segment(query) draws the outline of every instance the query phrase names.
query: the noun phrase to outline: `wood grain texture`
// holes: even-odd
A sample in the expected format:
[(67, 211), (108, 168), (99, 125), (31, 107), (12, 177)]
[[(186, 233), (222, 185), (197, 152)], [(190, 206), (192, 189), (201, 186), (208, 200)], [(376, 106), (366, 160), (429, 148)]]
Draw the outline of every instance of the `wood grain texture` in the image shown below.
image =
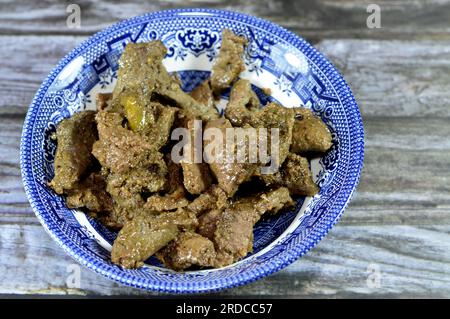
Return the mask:
[[(81, 289), (68, 288), (66, 281), (72, 264), (76, 264), (46, 233), (32, 212), (23, 190), (19, 165), (19, 143), (24, 116), (33, 97), (41, 82), (61, 58), (92, 33), (120, 20), (147, 12), (178, 7), (207, 7), (231, 9), (267, 18), (288, 28), (309, 40), (334, 63), (350, 85), (362, 112), (366, 137), (365, 163), (359, 188), (341, 221), (315, 249), (284, 270), (252, 284), (212, 295), (228, 296), (345, 297), (450, 297), (450, 98), (450, 30), (448, 23), (450, 0), (387, 0), (375, 1), (382, 8), (382, 29), (366, 29), (367, 4), (374, 1), (342, 0), (295, 1), (267, 0), (263, 5), (257, 0), (141, 1), (126, 3), (118, 0), (78, 1), (82, 11), (82, 28), (67, 29), (65, 6), (74, 1), (42, 1), (36, 2), (0, 0), (0, 129), (0, 294), (150, 295), (154, 294), (116, 284), (86, 269), (81, 270)], [(369, 270), (374, 267), (380, 269), (380, 287), (368, 286)]]
[(19, 150), (20, 138), (23, 122), (23, 115), (11, 116), (0, 115), (0, 216), (7, 214), (33, 214), (23, 189), (20, 175), (19, 158)]
[(450, 83), (450, 41), (418, 41), (380, 40), (376, 41), (362, 40), (324, 40), (317, 44), (317, 48), (329, 58), (343, 74), (355, 95), (363, 115), (422, 117), (431, 116), (446, 117), (450, 116), (450, 94), (448, 90)]
[[(343, 39), (339, 40), (322, 40), (315, 46), (332, 61), (348, 82), (357, 100), (364, 118), (369, 116), (412, 117), (450, 117), (450, 94), (448, 90), (450, 86), (450, 41), (413, 41), (381, 40), (358, 40)], [(5, 71), (0, 73), (0, 114), (25, 114), (29, 104), (43, 80), (59, 60), (87, 37), (81, 36), (0, 36), (0, 68)], [(30, 52), (23, 50), (23, 46), (40, 49)]]
[[(344, 226), (340, 225), (331, 231), (329, 235), (315, 248), (305, 256), (282, 271), (249, 285), (212, 294), (218, 296), (233, 296), (237, 295), (254, 296), (317, 297), (421, 297), (450, 297), (450, 225), (418, 227), (406, 226)], [(76, 262), (66, 255), (39, 225), (2, 224), (0, 228), (0, 254), (2, 258), (0, 265), (0, 294), (48, 294), (113, 295), (158, 295), (153, 293), (122, 286), (82, 268), (80, 274), (80, 289), (71, 288), (69, 275), (73, 275)], [(379, 286), (372, 284), (371, 269), (379, 269)]]
[(0, 114), (6, 114), (21, 115), (25, 114), (34, 95), (42, 82), (59, 60), (81, 42), (86, 37), (63, 36), (47, 36), (43, 37), (37, 36), (0, 36), (0, 68), (2, 71), (0, 74)]
[(380, 0), (375, 2), (380, 6), (382, 15), (380, 29), (368, 29), (366, 23), (368, 17), (367, 6), (374, 2), (370, 0), (313, 0), (266, 0), (263, 5), (259, 0), (209, 0), (187, 1), (183, 0), (161, 1), (136, 1), (130, 2), (115, 0), (80, 0), (76, 2), (81, 7), (81, 29), (69, 29), (66, 25), (66, 6), (74, 1), (48, 1), (31, 2), (24, 0), (1, 0), (0, 33), (7, 34), (91, 34), (121, 20), (146, 13), (160, 10), (187, 7), (204, 7), (233, 10), (265, 18), (300, 33), (309, 40), (328, 38), (393, 38), (416, 39), (421, 38), (450, 39), (450, 31), (448, 27), (448, 18), (450, 14), (450, 0)]

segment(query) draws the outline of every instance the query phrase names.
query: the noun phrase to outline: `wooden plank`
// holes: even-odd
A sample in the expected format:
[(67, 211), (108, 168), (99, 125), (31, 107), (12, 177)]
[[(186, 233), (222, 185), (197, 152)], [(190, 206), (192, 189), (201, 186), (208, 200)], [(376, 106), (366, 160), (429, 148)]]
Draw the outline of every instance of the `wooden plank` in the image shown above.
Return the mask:
[(121, 20), (145, 13), (167, 9), (187, 7), (204, 7), (234, 10), (268, 19), (301, 34), (308, 39), (315, 40), (326, 38), (407, 38), (415, 39), (420, 38), (443, 38), (450, 39), (450, 34), (447, 21), (450, 14), (450, 0), (432, 0), (428, 1), (416, 0), (399, 0), (394, 2), (387, 0), (380, 0), (375, 3), (381, 7), (381, 29), (368, 29), (366, 22), (368, 17), (367, 8), (374, 1), (344, 0), (333, 1), (323, 0), (314, 1), (304, 0), (291, 1), (287, 0), (267, 0), (263, 6), (259, 0), (233, 0), (139, 1), (131, 3), (124, 3), (118, 0), (104, 0), (100, 1), (84, 0), (77, 1), (81, 9), (81, 29), (71, 29), (66, 26), (66, 20), (69, 15), (66, 11), (66, 6), (70, 3), (29, 2), (24, 0), (14, 1), (2, 0), (0, 18), (0, 34), (90, 34)]
[(371, 116), (416, 116), (420, 117), (429, 116), (448, 117), (450, 113), (450, 96), (448, 89), (450, 82), (450, 41), (396, 41), (342, 40), (326, 40), (317, 45), (318, 49), (330, 58), (349, 84), (355, 96), (364, 117)]
[[(364, 118), (371, 116), (381, 116), (450, 117), (450, 96), (448, 89), (450, 82), (450, 41), (392, 41), (346, 40), (327, 40), (316, 45), (336, 65), (350, 85), (360, 106)], [(4, 70), (0, 75), (0, 114), (25, 114), (29, 104), (43, 80), (60, 59), (86, 37), (75, 36), (0, 36), (0, 67)], [(24, 50), (24, 46), (31, 49)]]
[(377, 118), (369, 117), (364, 123), (366, 137), (365, 142), (365, 161), (360, 184), (357, 192), (343, 221), (349, 224), (399, 224), (416, 225), (441, 222), (448, 224), (450, 220), (450, 178), (449, 163), (447, 159), (450, 155), (450, 144), (447, 137), (450, 133), (450, 127), (447, 119), (385, 118)]
[(360, 185), (360, 191), (365, 190), (370, 194), (376, 194), (386, 201), (404, 200), (409, 201), (414, 200), (409, 196), (400, 197), (396, 195), (399, 190), (405, 195), (415, 193), (416, 199), (423, 203), (436, 202), (440, 204), (450, 204), (449, 190), (450, 170), (450, 163), (444, 159), (450, 157), (450, 146), (446, 137), (450, 132), (450, 127), (447, 120), (432, 119), (396, 118), (381, 118), (379, 119), (369, 119), (365, 122), (366, 134), (366, 150), (363, 175), (365, 176)]
[(0, 67), (2, 71), (0, 75), (0, 114), (25, 114), (36, 92), (45, 78), (56, 65), (58, 61), (62, 58), (84, 39), (83, 37), (65, 36), (66, 37), (52, 36), (43, 37), (33, 36), (0, 36), (0, 43), (2, 50), (0, 50)]
[(0, 157), (0, 216), (7, 213), (10, 214), (32, 214), (32, 211), (24, 192), (20, 174), (19, 159), (20, 139), (23, 122), (23, 116), (9, 116), (4, 114), (0, 116), (0, 150), (1, 148)]
[[(450, 225), (416, 226), (344, 226), (339, 224), (331, 232), (316, 248), (287, 268), (269, 277), (246, 286), (213, 294), (219, 296), (233, 296), (237, 295), (256, 296), (327, 297), (450, 297)], [(2, 224), (0, 228), (0, 294), (47, 294), (156, 295), (141, 290), (125, 287), (110, 281), (82, 267), (80, 274), (80, 289), (68, 288), (67, 284), (68, 276), (73, 275), (75, 262), (37, 225), (26, 225)], [(376, 279), (379, 273), (379, 287)], [(372, 270), (378, 271), (373, 275)]]

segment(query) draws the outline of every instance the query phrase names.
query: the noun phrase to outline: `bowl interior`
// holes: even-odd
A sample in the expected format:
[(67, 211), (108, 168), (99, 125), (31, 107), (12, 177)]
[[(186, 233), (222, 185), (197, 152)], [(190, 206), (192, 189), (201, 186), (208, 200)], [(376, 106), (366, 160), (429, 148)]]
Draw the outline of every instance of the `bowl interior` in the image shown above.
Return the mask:
[[(201, 291), (244, 283), (274, 271), (289, 263), (312, 247), (335, 222), (342, 212), (356, 186), (362, 163), (363, 134), (359, 111), (345, 82), (329, 63), (305, 42), (281, 28), (256, 18), (230, 12), (210, 10), (176, 10), (147, 15), (122, 22), (91, 38), (62, 60), (43, 85), (33, 101), (25, 124), (22, 145), (21, 163), (25, 188), (35, 212), (51, 235), (74, 257), (82, 263), (111, 278), (133, 286), (166, 291)], [(53, 176), (53, 164), (56, 146), (51, 137), (60, 121), (81, 110), (95, 108), (95, 95), (100, 92), (111, 92), (117, 79), (118, 60), (127, 42), (146, 42), (160, 38), (169, 50), (164, 63), (169, 72), (178, 72), (184, 91), (189, 91), (207, 77), (220, 47), (221, 38), (220, 33), (223, 28), (232, 29), (235, 33), (244, 35), (249, 41), (244, 57), (246, 69), (240, 76), (249, 80), (262, 103), (275, 100), (286, 107), (305, 105), (321, 116), (332, 132), (334, 146), (323, 158), (311, 161), (311, 166), (315, 179), (322, 190), (313, 198), (297, 198), (296, 210), (263, 220), (254, 229), (254, 252), (239, 263), (220, 269), (176, 273), (162, 267), (154, 257), (147, 261), (148, 266), (135, 270), (124, 270), (110, 263), (110, 249), (116, 234), (79, 211), (67, 209), (63, 199), (55, 194), (46, 184)], [(272, 93), (269, 98), (261, 91), (268, 87)], [(225, 102), (228, 95), (225, 91), (222, 97)]]

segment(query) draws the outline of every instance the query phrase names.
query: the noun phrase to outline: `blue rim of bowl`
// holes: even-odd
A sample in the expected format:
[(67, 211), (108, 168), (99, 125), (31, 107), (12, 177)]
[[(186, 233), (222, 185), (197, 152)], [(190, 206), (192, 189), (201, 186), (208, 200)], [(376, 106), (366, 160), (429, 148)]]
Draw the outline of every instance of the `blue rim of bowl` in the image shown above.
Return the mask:
[[(82, 265), (95, 272), (107, 278), (119, 283), (137, 288), (168, 293), (201, 293), (221, 290), (247, 284), (267, 276), (284, 268), (302, 256), (314, 247), (330, 230), (337, 223), (350, 201), (359, 182), (364, 160), (364, 130), (359, 109), (352, 93), (342, 76), (324, 56), (301, 37), (272, 22), (246, 14), (225, 10), (197, 8), (184, 8), (159, 11), (142, 15), (121, 21), (95, 34), (80, 44), (61, 60), (55, 68), (49, 74), (37, 92), (30, 106), (24, 123), (20, 148), (20, 164), (24, 188), (32, 208), (41, 223), (47, 232), (68, 254)], [(339, 195), (343, 197), (339, 208), (334, 210), (330, 216), (319, 223), (325, 223), (324, 227), (316, 227), (305, 237), (301, 246), (289, 251), (284, 251), (282, 263), (270, 261), (262, 271), (250, 271), (245, 278), (239, 276), (241, 281), (222, 279), (218, 282), (211, 283), (205, 282), (203, 286), (191, 286), (185, 283), (177, 285), (161, 285), (155, 281), (139, 278), (130, 278), (130, 275), (118, 276), (112, 266), (107, 264), (96, 264), (90, 261), (90, 256), (69, 241), (65, 240), (64, 235), (59, 229), (51, 229), (41, 214), (45, 209), (36, 194), (36, 189), (33, 180), (33, 169), (31, 165), (31, 137), (34, 120), (39, 110), (40, 103), (50, 85), (62, 69), (75, 57), (87, 47), (106, 35), (117, 29), (127, 25), (162, 17), (182, 15), (190, 15), (195, 13), (204, 14), (255, 24), (278, 36), (298, 48), (302, 47), (302, 52), (324, 73), (337, 92), (343, 105), (350, 106), (353, 120), (351, 129), (358, 138), (356, 141), (351, 141), (353, 152), (350, 156), (349, 174)]]

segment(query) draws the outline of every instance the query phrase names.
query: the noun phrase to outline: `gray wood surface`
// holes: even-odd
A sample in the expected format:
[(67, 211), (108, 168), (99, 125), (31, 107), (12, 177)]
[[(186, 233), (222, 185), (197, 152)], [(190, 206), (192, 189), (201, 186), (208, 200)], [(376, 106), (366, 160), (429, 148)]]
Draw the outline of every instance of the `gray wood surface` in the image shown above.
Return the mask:
[[(361, 181), (353, 200), (340, 222), (318, 246), (305, 256), (284, 270), (247, 286), (227, 290), (213, 295), (234, 296), (346, 297), (450, 297), (450, 90), (450, 1), (386, 0), (376, 2), (382, 8), (382, 29), (366, 29), (366, 6), (373, 1), (344, 0), (332, 1), (293, 1), (267, 0), (263, 6), (260, 1), (147, 1), (128, 3), (120, 1), (78, 1), (82, 11), (82, 28), (69, 30), (65, 25), (66, 15), (64, 2), (41, 1), (37, 2), (0, 0), (0, 294), (153, 295), (147, 292), (122, 286), (84, 269), (81, 270), (80, 289), (69, 288), (66, 281), (75, 262), (48, 236), (33, 214), (23, 190), (18, 161), (21, 129), (28, 106), (41, 82), (59, 59), (94, 32), (122, 19), (155, 10), (189, 6), (233, 9), (267, 18), (282, 25), (312, 41), (340, 70), (350, 85), (360, 106), (366, 134), (366, 157)], [(373, 268), (380, 283), (373, 283)]]

